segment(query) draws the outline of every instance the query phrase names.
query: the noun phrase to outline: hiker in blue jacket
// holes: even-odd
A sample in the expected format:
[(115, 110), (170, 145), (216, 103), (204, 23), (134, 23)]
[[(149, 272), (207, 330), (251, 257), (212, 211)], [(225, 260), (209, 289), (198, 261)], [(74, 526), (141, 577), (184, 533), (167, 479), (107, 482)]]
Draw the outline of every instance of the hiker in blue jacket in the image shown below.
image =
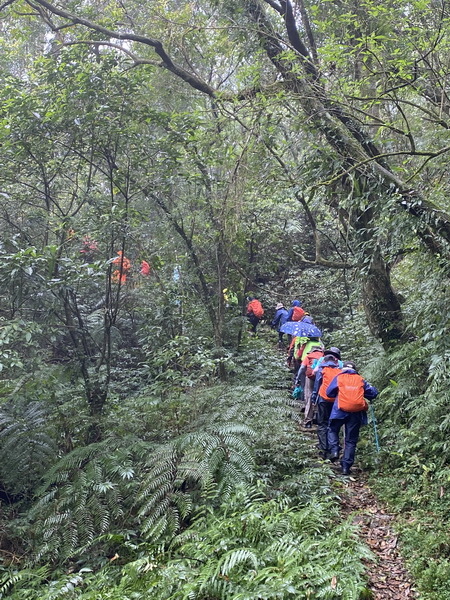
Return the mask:
[(275, 308), (276, 312), (270, 326), (278, 331), (278, 343), (279, 347), (283, 347), (283, 332), (280, 331), (281, 326), (286, 322), (287, 318), (288, 312), (282, 303), (278, 303)]
[(302, 309), (301, 310), (302, 304), (303, 303), (299, 300), (294, 300), (292, 303), (291, 307), (288, 312), (286, 321), (291, 321), (295, 320), (296, 321), (300, 320), (301, 316), (303, 316), (307, 313)]
[(340, 372), (340, 350), (334, 346), (324, 351), (323, 360), (317, 370), (313, 390), (311, 397), (311, 403), (317, 405), (317, 431), (319, 450), (320, 456), (325, 459), (329, 457), (328, 434), (328, 424), (334, 401), (333, 398), (327, 396), (326, 389), (336, 374)]
[(342, 371), (336, 375), (327, 388), (326, 393), (328, 397), (335, 398), (330, 415), (328, 430), (328, 440), (331, 462), (338, 460), (340, 452), (339, 437), (340, 430), (345, 424), (344, 449), (341, 463), (343, 475), (348, 475), (354, 462), (357, 443), (359, 439), (360, 427), (367, 424), (367, 413), (368, 405), (365, 399), (372, 401), (378, 394), (378, 390), (359, 375), (354, 362), (348, 361), (344, 363)]

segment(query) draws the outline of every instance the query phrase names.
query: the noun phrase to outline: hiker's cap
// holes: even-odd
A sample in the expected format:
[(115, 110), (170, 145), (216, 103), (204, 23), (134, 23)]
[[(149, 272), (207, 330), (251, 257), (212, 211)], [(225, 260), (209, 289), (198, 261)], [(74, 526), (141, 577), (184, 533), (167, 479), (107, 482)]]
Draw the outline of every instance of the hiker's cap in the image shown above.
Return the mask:
[(336, 347), (332, 347), (330, 348), (325, 350), (324, 352), (324, 356), (331, 355), (339, 359), (341, 358), (341, 356), (340, 349)]
[(357, 369), (355, 362), (351, 361), (345, 361), (343, 364), (343, 368), (346, 369), (351, 369), (356, 371)]

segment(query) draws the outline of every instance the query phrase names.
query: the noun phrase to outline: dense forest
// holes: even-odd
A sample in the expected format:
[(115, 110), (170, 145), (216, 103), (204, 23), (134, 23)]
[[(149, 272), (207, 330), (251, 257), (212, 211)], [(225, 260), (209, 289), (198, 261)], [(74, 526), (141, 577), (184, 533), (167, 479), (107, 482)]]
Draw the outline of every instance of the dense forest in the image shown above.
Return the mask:
[[(0, 526), (0, 599), (173, 600), (378, 599), (367, 580), (371, 553), (359, 536), (356, 522), (340, 510), (347, 486), (317, 454), (312, 438), (298, 428), (298, 406), (290, 394), (291, 376), (270, 325), (276, 304), (299, 298), (322, 330), (324, 344), (338, 347), (381, 392), (375, 402), (379, 448), (367, 427), (358, 448), (359, 476), (394, 516), (400, 547), (419, 599), (450, 600), (450, 543), (447, 530), (450, 507), (450, 314), (449, 310), (450, 258), (450, 7), (447, 0), (193, 0), (4, 0), (0, 5)], [(244, 309), (247, 295), (257, 295), (267, 312), (256, 337), (250, 335)], [(237, 296), (237, 305), (226, 302), (225, 288)]]

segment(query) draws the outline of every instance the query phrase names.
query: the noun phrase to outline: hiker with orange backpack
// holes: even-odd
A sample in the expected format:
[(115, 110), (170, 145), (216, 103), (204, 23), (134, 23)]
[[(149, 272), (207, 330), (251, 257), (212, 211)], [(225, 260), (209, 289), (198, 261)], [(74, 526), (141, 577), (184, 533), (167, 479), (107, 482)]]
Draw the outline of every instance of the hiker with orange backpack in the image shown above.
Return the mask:
[[(306, 311), (302, 307), (302, 302), (298, 300), (294, 300), (288, 313), (287, 314), (286, 322), (296, 322), (303, 321), (304, 318), (309, 318), (313, 322)], [(288, 358), (288, 362), (289, 366), (292, 361), (292, 342), (293, 336), (288, 333), (289, 353), (290, 358)]]
[(328, 434), (328, 425), (335, 398), (327, 395), (326, 391), (331, 382), (338, 373), (341, 373), (342, 363), (340, 360), (340, 350), (334, 346), (324, 351), (324, 355), (321, 363), (317, 371), (311, 399), (312, 403), (317, 405), (317, 431), (320, 456), (325, 459), (329, 457)]
[(292, 340), (288, 355), (288, 364), (289, 368), (293, 367), (294, 374), (293, 385), (295, 387), (299, 385), (303, 388), (304, 386), (304, 379), (302, 367), (302, 362), (313, 347), (317, 346), (324, 347), (320, 341), (320, 338), (311, 338), (307, 336), (295, 336)]
[(367, 424), (367, 415), (368, 405), (367, 400), (372, 401), (378, 394), (378, 390), (362, 378), (357, 371), (355, 363), (348, 361), (344, 363), (342, 371), (336, 375), (326, 389), (327, 396), (335, 399), (331, 411), (328, 430), (328, 441), (330, 453), (330, 458), (333, 462), (339, 459), (340, 450), (339, 439), (340, 428), (345, 424), (344, 445), (344, 450), (341, 462), (342, 474), (349, 475), (354, 461), (357, 443), (359, 439), (360, 427)]
[(312, 428), (315, 409), (315, 405), (311, 401), (312, 394), (316, 376), (312, 368), (313, 363), (323, 356), (323, 347), (319, 339), (313, 339), (315, 340), (310, 340), (305, 349), (303, 358), (295, 380), (295, 387), (300, 387), (303, 391), (303, 397), (305, 402), (305, 406), (303, 426), (308, 429)]
[(296, 377), (295, 376), (300, 368), (301, 362), (301, 357), (306, 346), (309, 340), (308, 336), (294, 336), (291, 341), (288, 352), (288, 363), (290, 367), (294, 374), (294, 378), (293, 382), (295, 382)]
[(111, 264), (114, 265), (114, 269), (111, 275), (111, 281), (115, 283), (126, 284), (128, 274), (131, 268), (131, 263), (129, 259), (124, 255), (122, 249), (117, 252), (118, 256), (111, 261)]
[(299, 321), (307, 314), (306, 312), (302, 307), (302, 302), (298, 300), (294, 300), (289, 311), (287, 316), (286, 321)]
[(256, 334), (256, 329), (264, 314), (264, 310), (260, 301), (252, 296), (248, 296), (247, 299), (246, 315), (248, 320), (252, 325), (251, 332)]

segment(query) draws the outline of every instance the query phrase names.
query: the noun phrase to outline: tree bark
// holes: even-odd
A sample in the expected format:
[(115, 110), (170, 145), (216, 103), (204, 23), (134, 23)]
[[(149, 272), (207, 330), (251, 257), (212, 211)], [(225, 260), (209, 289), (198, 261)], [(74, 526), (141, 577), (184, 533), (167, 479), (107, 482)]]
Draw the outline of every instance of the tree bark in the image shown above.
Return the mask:
[(374, 336), (380, 339), (385, 349), (388, 349), (399, 341), (404, 340), (404, 329), (400, 302), (391, 285), (389, 271), (384, 261), (378, 248), (371, 255), (371, 261), (368, 269), (364, 276), (364, 280), (362, 288), (364, 305), (365, 312), (370, 330)]

